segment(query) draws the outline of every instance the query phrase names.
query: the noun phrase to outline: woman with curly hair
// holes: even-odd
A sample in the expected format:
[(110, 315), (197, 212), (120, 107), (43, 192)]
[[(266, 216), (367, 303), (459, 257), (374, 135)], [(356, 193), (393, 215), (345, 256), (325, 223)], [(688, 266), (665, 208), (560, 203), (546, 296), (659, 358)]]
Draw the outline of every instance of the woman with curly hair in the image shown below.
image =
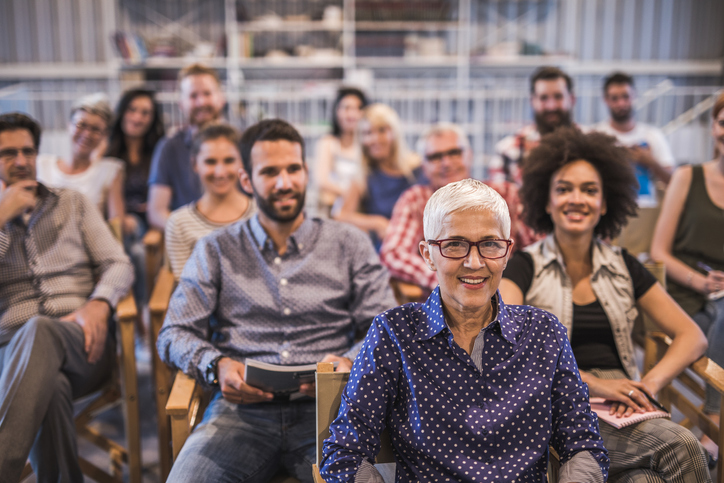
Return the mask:
[[(603, 240), (615, 237), (636, 209), (637, 183), (625, 151), (615, 145), (614, 138), (596, 132), (585, 134), (574, 128), (562, 128), (543, 138), (539, 147), (532, 151), (527, 161), (520, 193), (526, 222), (536, 231), (546, 233), (547, 237), (512, 256), (501, 283), (501, 294), (508, 303), (532, 305), (555, 314), (567, 330), (583, 381), (587, 383), (591, 397), (602, 397), (614, 402), (611, 413), (623, 418), (655, 409), (649, 399), (706, 351), (707, 344), (704, 335), (691, 318), (681, 309), (643, 266), (623, 249), (609, 246)], [(600, 423), (600, 431), (611, 461), (609, 482), (700, 482), (711, 481), (706, 452), (690, 431), (666, 419), (652, 419), (619, 429), (605, 423)], [(665, 356), (640, 380), (634, 357), (632, 331), (639, 309), (649, 316), (673, 341)]]

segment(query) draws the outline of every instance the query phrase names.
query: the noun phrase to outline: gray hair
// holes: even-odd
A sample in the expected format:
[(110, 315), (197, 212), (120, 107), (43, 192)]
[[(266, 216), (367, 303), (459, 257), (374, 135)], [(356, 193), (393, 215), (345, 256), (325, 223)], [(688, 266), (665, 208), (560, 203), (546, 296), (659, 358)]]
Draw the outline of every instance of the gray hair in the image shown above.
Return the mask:
[(440, 135), (449, 132), (456, 134), (459, 146), (466, 151), (470, 151), (470, 143), (467, 135), (459, 125), (448, 122), (439, 122), (426, 129), (418, 139), (416, 143), (416, 150), (422, 159), (425, 160), (425, 153), (427, 142), (430, 137)]
[(89, 95), (83, 96), (74, 103), (71, 109), (70, 117), (72, 118), (77, 111), (83, 111), (101, 117), (108, 127), (111, 125), (113, 117), (113, 113), (107, 96), (103, 93), (95, 93)]
[(507, 204), (500, 194), (490, 187), (480, 181), (468, 178), (457, 182), (451, 183), (435, 191), (428, 201), (424, 210), (423, 223), (425, 240), (436, 239), (441, 233), (444, 220), (447, 216), (455, 212), (468, 210), (479, 211), (490, 211), (499, 222), (504, 238), (510, 239), (511, 221)]

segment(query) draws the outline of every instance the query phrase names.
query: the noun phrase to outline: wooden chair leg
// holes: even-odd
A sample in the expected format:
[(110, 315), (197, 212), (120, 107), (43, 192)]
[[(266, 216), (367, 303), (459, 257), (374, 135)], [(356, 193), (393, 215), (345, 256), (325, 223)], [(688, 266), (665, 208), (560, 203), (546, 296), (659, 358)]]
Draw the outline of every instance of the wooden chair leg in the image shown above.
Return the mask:
[(122, 392), (124, 401), (125, 418), (125, 431), (126, 435), (130, 478), (131, 483), (140, 483), (142, 468), (141, 458), (140, 411), (138, 397), (138, 386), (136, 369), (134, 320), (129, 321), (119, 321), (118, 328), (121, 351), (121, 359), (120, 363)]

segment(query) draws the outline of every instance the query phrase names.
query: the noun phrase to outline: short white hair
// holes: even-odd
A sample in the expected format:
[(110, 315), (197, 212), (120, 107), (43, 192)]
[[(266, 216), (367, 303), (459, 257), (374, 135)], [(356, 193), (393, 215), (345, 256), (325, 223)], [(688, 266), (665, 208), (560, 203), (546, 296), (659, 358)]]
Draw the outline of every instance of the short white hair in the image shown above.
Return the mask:
[(507, 204), (501, 195), (481, 181), (468, 178), (457, 182), (451, 183), (435, 191), (428, 201), (424, 210), (423, 221), (424, 234), (425, 240), (436, 239), (442, 232), (444, 220), (449, 215), (456, 212), (469, 210), (476, 211), (490, 211), (498, 221), (505, 239), (510, 239), (511, 221)]
[(458, 142), (458, 146), (466, 151), (470, 151), (470, 143), (467, 135), (459, 125), (448, 122), (439, 122), (426, 129), (418, 139), (416, 143), (416, 150), (422, 159), (425, 160), (426, 148), (429, 137), (436, 136), (451, 132), (457, 135)]

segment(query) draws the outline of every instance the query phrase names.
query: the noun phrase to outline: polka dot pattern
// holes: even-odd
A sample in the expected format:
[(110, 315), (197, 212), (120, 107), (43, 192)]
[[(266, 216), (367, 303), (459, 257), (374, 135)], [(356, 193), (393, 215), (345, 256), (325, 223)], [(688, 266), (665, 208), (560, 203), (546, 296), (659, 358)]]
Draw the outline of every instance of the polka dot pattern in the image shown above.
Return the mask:
[(605, 481), (609, 461), (599, 435), (597, 418), (590, 412), (587, 387), (582, 383), (564, 328), (552, 314), (529, 306), (506, 306), (497, 294), (498, 317), (481, 332), (476, 341), (472, 357), (456, 344), (445, 322), (438, 287), (424, 304), (409, 304), (389, 310), (376, 318), (355, 361), (350, 380), (343, 394), (339, 415), (331, 426), (331, 437), (325, 441), (322, 469), (326, 481), (353, 481), (357, 469), (364, 460), (372, 461), (379, 450), (379, 435), (385, 427), (389, 428), (397, 459), (397, 482), (416, 481), (545, 482), (549, 444), (555, 448), (564, 464), (579, 451), (589, 451), (599, 464)]

